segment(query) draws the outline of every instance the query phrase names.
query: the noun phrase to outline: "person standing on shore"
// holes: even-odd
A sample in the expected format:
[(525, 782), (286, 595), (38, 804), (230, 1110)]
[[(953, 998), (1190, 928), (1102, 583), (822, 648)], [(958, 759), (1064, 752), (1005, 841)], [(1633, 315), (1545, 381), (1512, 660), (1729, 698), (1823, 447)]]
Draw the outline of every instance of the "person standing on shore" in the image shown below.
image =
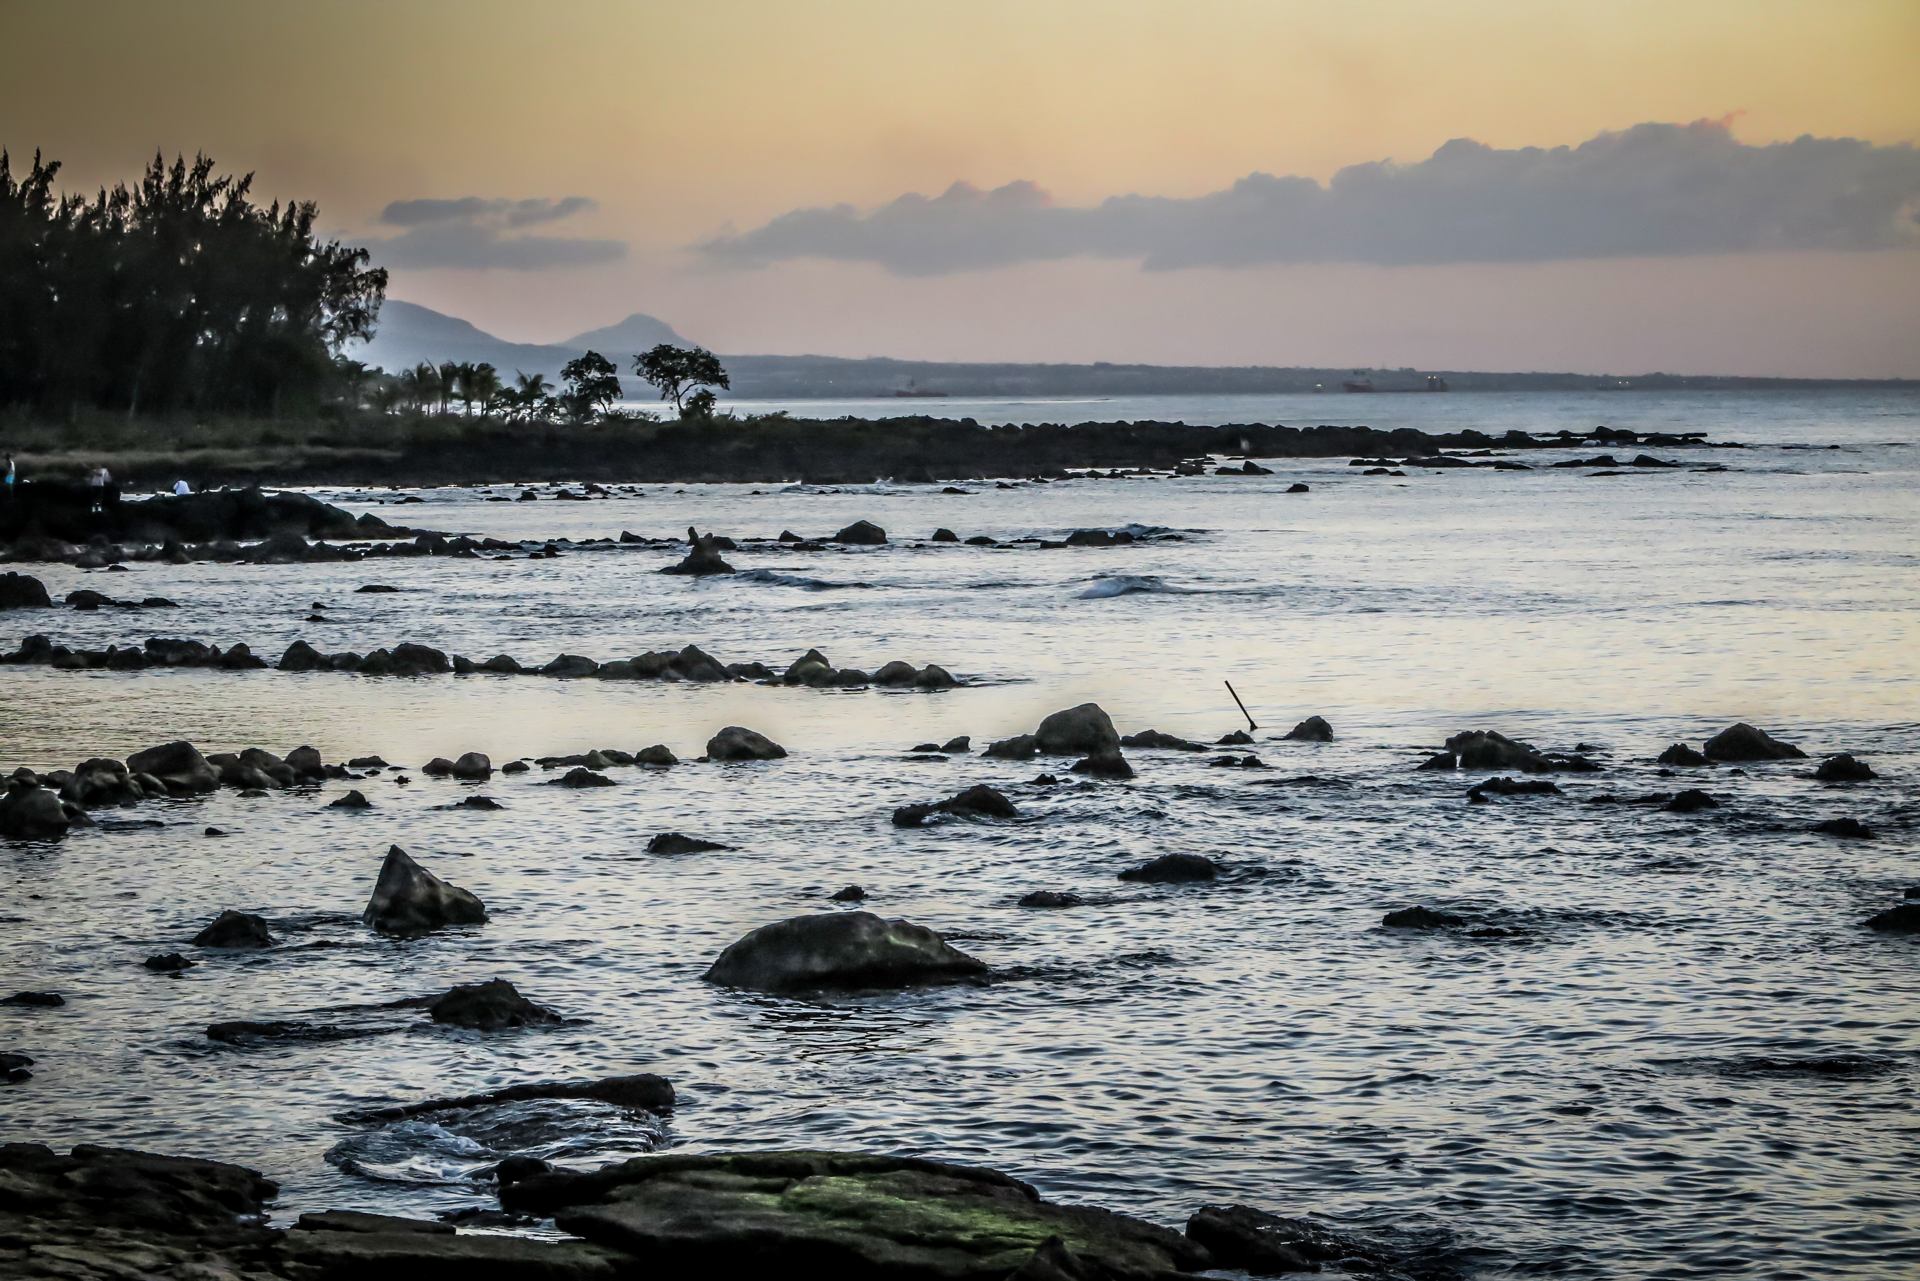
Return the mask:
[(191, 492), (191, 487), (185, 479), (178, 479), (173, 487), (172, 493), (176, 496), (188, 496)]
[(106, 466), (100, 466), (88, 476), (88, 486), (92, 491), (90, 509), (91, 513), (104, 513), (106, 493), (111, 480), (110, 474)]
[(16, 478), (16, 466), (12, 454), (5, 454), (4, 481), (3, 489), (0, 489), (0, 497), (10, 503), (14, 497)]

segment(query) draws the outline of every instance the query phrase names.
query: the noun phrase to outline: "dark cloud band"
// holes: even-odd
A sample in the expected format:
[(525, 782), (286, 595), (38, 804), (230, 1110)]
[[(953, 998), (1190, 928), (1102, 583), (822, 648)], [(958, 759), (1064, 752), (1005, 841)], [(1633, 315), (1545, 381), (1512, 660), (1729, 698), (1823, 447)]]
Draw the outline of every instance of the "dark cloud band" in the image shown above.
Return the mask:
[(509, 199), (468, 196), (403, 200), (390, 203), (379, 216), (382, 224), (403, 229), (398, 235), (368, 243), (377, 260), (389, 266), (416, 269), (451, 268), (538, 271), (595, 265), (623, 258), (627, 247), (622, 241), (520, 233), (526, 228), (552, 223), (597, 207), (588, 197)]
[(1038, 187), (1024, 181), (989, 191), (958, 183), (938, 197), (908, 195), (864, 214), (849, 205), (797, 210), (747, 232), (718, 236), (696, 247), (712, 263), (750, 266), (804, 257), (873, 263), (900, 274), (937, 274), (1072, 257), (1135, 259), (1150, 269), (1341, 261), (1389, 264), (1533, 261), (1819, 249), (1879, 249), (1920, 245), (1920, 154), (1912, 145), (1878, 146), (1854, 139), (1803, 137), (1788, 143), (1749, 146), (1734, 139), (1724, 121), (1642, 125), (1567, 147), (1500, 150), (1466, 139), (1451, 141), (1420, 163), (1362, 163), (1339, 171), (1329, 182), (1256, 173), (1221, 191), (1190, 199), (1121, 195), (1091, 207), (1056, 207)]

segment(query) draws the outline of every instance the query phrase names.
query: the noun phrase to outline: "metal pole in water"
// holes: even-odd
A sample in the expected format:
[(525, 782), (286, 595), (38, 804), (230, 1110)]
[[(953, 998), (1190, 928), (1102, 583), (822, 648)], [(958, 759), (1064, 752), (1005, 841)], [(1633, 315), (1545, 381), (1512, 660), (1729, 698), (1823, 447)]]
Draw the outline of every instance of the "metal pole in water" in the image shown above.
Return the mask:
[(1223, 681), (1231, 695), (1248, 722), (1249, 730), (1257, 730), (1257, 725), (1237, 693), (1233, 688), (1230, 681)]

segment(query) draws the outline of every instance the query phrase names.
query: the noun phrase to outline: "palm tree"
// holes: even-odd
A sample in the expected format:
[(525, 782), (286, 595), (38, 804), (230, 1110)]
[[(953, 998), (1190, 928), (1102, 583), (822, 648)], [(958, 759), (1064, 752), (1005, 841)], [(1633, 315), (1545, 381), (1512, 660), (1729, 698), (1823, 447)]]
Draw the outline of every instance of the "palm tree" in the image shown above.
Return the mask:
[(387, 375), (383, 375), (374, 382), (368, 397), (370, 406), (378, 413), (384, 416), (391, 415), (406, 394), (403, 385), (405, 374), (399, 379)]
[(538, 415), (542, 403), (553, 388), (539, 372), (529, 374), (516, 370), (515, 383), (509, 394), (520, 413), (530, 419)]
[(438, 370), (439, 412), (443, 415), (450, 413), (451, 403), (455, 395), (462, 368), (458, 362), (447, 361), (440, 364)]
[(403, 391), (418, 413), (426, 413), (440, 397), (442, 386), (440, 372), (431, 364), (423, 362), (402, 374)]
[(484, 414), (501, 389), (501, 381), (496, 368), (486, 361), (473, 364), (462, 364), (460, 372), (459, 393), (466, 412), (471, 414), (475, 405), (480, 405)]

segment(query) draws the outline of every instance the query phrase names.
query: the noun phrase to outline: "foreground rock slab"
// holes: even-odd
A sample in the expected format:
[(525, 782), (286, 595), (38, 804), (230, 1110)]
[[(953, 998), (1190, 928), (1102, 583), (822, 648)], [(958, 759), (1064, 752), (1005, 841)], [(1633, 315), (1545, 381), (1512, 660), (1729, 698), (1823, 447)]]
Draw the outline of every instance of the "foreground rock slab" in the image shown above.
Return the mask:
[(594, 1244), (639, 1256), (663, 1275), (881, 1277), (933, 1281), (1006, 1281), (1010, 1278), (1170, 1279), (1208, 1266), (1206, 1251), (1173, 1231), (1113, 1212), (1048, 1203), (1029, 1185), (992, 1171), (906, 1157), (793, 1151), (749, 1154), (644, 1156), (586, 1174), (539, 1174), (501, 1189), (505, 1208), (553, 1216), (557, 1226)]

